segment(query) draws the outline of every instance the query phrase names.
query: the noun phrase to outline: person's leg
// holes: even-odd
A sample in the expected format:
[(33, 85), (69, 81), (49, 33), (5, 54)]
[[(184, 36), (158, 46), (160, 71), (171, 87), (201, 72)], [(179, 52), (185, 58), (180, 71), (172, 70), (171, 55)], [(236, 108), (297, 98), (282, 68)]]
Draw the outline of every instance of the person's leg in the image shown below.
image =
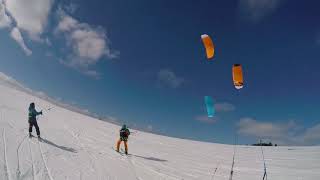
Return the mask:
[(128, 148), (127, 141), (124, 141), (125, 149), (125, 153), (128, 154)]
[(34, 125), (36, 129), (37, 134), (40, 138), (40, 130), (38, 125), (36, 121), (34, 124)]
[(32, 132), (32, 129), (33, 125), (30, 121), (29, 124), (29, 134), (33, 133)]
[(121, 141), (121, 139), (119, 139), (117, 143), (117, 149), (115, 149), (119, 152)]

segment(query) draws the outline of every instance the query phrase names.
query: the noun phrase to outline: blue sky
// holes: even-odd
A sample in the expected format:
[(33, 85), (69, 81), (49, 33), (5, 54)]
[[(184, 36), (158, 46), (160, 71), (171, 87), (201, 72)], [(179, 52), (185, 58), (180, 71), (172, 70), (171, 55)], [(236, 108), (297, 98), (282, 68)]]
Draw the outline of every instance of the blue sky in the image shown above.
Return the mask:
[[(318, 2), (308, 2), (281, 0), (268, 0), (196, 1), (174, 2), (168, 0), (140, 1), (99, 0), (83, 1), (34, 0), (28, 3), (20, 0), (5, 1), (0, 0), (0, 50), (1, 54), (0, 71), (5, 73), (31, 88), (103, 116), (109, 116), (127, 124), (170, 136), (222, 143), (233, 143), (235, 134), (239, 135), (239, 142), (246, 144), (254, 143), (260, 138), (283, 144), (319, 144), (320, 140), (319, 84), (320, 32)], [(234, 88), (232, 83), (231, 68), (234, 63), (243, 64), (245, 87), (239, 91)], [(216, 55), (213, 61), (207, 61), (200, 37), (204, 33), (211, 36), (216, 46)], [(207, 95), (212, 96), (216, 102), (217, 113), (215, 118), (207, 119), (203, 98)]]

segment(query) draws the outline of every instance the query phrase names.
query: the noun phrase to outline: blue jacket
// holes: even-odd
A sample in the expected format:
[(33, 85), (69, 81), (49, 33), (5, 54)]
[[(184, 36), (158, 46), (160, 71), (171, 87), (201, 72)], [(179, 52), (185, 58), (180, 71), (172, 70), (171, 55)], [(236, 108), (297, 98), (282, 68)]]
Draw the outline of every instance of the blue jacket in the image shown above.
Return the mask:
[(29, 108), (28, 121), (31, 122), (35, 122), (36, 120), (36, 116), (40, 115), (41, 113), (42, 115), (42, 111), (38, 112), (34, 109), (36, 108)]

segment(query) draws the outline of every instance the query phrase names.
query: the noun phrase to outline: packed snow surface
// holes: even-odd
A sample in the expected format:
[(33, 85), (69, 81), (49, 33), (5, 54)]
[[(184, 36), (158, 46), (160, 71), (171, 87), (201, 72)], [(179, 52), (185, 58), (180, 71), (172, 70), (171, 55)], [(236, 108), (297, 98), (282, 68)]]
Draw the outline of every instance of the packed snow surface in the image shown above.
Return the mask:
[[(7, 85), (0, 82), (0, 179), (7, 180), (19, 180), (23, 179), (34, 180), (62, 180), (67, 179), (74, 180), (78, 179), (87, 180), (161, 180), (175, 180), (179, 179), (190, 180), (229, 180), (234, 150), (234, 145), (229, 145), (201, 142), (167, 137), (133, 130), (129, 140), (129, 156), (119, 154), (113, 150), (119, 134), (119, 126), (64, 109)], [(269, 180), (320, 180), (320, 146), (304, 147), (263, 147)], [(232, 180), (262, 180), (264, 172), (263, 160), (260, 147), (244, 146), (238, 145), (236, 149)], [(27, 115), (27, 110), (30, 102), (35, 102), (37, 110), (43, 110), (44, 115), (37, 118), (43, 140), (27, 137), (28, 130)], [(32, 132), (35, 136), (35, 128)]]

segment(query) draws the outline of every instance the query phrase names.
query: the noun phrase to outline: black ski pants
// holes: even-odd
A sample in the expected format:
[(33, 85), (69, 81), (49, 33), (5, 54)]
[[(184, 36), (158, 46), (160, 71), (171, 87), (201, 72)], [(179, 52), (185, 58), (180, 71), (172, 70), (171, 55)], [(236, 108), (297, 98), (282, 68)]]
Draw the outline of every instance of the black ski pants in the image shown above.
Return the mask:
[(29, 124), (29, 131), (31, 134), (33, 126), (36, 128), (37, 135), (40, 136), (40, 131), (39, 127), (37, 123), (37, 121), (30, 121)]

